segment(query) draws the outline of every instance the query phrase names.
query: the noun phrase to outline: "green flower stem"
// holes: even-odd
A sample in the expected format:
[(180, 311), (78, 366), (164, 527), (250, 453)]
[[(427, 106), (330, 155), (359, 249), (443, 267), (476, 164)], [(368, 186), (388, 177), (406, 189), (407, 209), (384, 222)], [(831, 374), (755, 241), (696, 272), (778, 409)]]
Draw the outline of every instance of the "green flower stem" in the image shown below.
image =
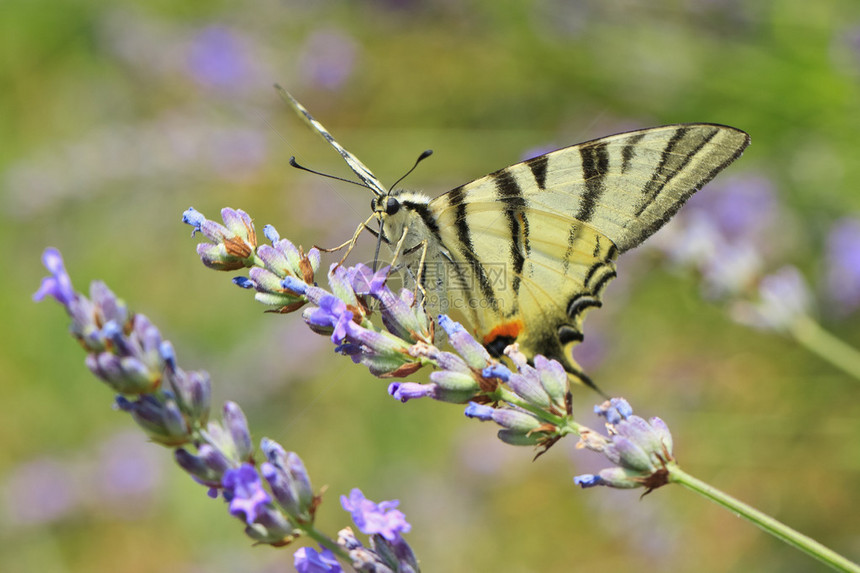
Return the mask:
[(687, 488), (698, 493), (753, 523), (767, 532), (838, 571), (860, 573), (860, 565), (852, 562), (816, 541), (794, 530), (780, 522), (744, 503), (718, 490), (686, 473), (674, 464), (670, 464), (668, 468), (670, 473), (669, 481), (681, 484)]
[(809, 350), (838, 368), (852, 376), (860, 381), (860, 352), (825, 330), (816, 322), (808, 316), (801, 316), (791, 326), (788, 331), (794, 339)]
[(316, 529), (313, 525), (301, 525), (300, 528), (306, 536), (314, 540), (322, 547), (329, 549), (338, 557), (351, 564), (351, 559), (348, 552), (344, 548), (340, 546), (330, 538)]

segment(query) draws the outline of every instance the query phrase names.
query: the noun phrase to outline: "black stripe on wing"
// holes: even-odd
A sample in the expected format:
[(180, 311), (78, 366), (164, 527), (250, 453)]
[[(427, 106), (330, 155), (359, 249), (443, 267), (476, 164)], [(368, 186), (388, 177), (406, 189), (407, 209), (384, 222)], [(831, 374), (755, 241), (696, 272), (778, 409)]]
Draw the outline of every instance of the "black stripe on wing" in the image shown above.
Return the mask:
[(494, 178), (498, 197), (502, 205), (507, 220), (510, 237), (510, 259), (513, 274), (511, 284), (515, 299), (519, 291), (522, 273), (527, 255), (523, 252), (527, 250), (528, 240), (528, 223), (526, 215), (526, 204), (522, 190), (515, 177), (507, 169), (494, 174)]
[(445, 195), (450, 207), (455, 209), (454, 223), (460, 248), (458, 249), (470, 267), (488, 306), (493, 309), (498, 309), (498, 299), (490, 281), (481, 263), (475, 254), (471, 236), (471, 232), (467, 219), (467, 206), (465, 188), (459, 186)]

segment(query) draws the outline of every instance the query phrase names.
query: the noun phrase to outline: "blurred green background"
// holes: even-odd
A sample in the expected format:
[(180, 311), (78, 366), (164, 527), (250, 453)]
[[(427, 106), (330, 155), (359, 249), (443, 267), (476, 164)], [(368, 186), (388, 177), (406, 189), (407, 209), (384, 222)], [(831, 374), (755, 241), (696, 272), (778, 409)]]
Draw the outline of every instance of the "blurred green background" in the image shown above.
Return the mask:
[[(531, 450), (499, 444), (493, 427), (465, 420), (461, 407), (425, 401), (398, 404), (386, 394), (386, 384), (334, 353), (327, 339), (310, 334), (298, 316), (265, 315), (251, 297), (199, 263), (180, 213), (191, 204), (214, 219), (222, 206), (241, 208), (303, 246), (340, 244), (368, 214), (369, 193), (288, 168), (291, 154), (310, 167), (348, 177), (343, 162), (278, 99), (270, 84), (281, 82), (386, 183), (398, 178), (424, 148), (437, 152), (406, 183), (434, 195), (521, 159), (529, 149), (557, 147), (636, 127), (688, 121), (722, 122), (750, 132), (753, 146), (718, 180), (751, 177), (766, 181), (782, 208), (760, 248), (773, 254), (767, 269), (799, 265), (822, 304), (821, 322), (845, 341), (860, 347), (859, 315), (833, 310), (822, 288), (827, 230), (842, 216), (860, 212), (860, 4), (854, 0), (716, 0), (586, 1), (430, 0), (171, 2), (4, 0), (0, 16), (0, 226), (9, 269), (1, 292), (3, 414), (0, 419), (0, 570), (65, 572), (290, 571), (293, 549), (254, 548), (225, 508), (174, 466), (168, 451), (146, 442), (127, 416), (111, 409), (112, 393), (89, 375), (58, 306), (29, 302), (43, 275), (38, 255), (49, 244), (60, 248), (78, 289), (99, 277), (173, 340), (182, 366), (211, 372), (216, 404), (236, 399), (247, 413), (256, 439), (268, 435), (302, 456), (317, 487), (328, 486), (317, 524), (332, 533), (349, 522), (337, 496), (359, 486), (371, 500), (398, 499), (413, 528), (408, 537), (427, 571), (814, 571), (821, 566), (724, 511), (676, 486), (640, 498), (640, 492), (574, 488), (571, 477), (606, 465), (567, 439), (534, 463)], [(860, 558), (860, 383), (785, 338), (732, 323), (723, 305), (703, 299), (696, 277), (654, 265), (652, 256), (631, 257), (605, 307), (587, 320), (585, 335), (603, 342), (588, 370), (607, 392), (627, 397), (642, 416), (660, 415), (674, 431), (677, 458), (688, 471), (853, 558)], [(574, 404), (587, 423), (597, 396), (583, 389)], [(371, 257), (367, 238), (356, 260)]]

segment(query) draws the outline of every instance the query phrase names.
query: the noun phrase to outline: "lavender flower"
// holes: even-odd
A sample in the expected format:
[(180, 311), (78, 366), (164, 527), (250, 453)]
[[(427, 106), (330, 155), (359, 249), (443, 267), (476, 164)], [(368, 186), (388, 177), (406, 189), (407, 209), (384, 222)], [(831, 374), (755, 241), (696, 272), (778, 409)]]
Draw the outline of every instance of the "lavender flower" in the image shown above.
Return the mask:
[(377, 504), (365, 498), (364, 494), (356, 488), (351, 491), (349, 496), (341, 496), (341, 503), (344, 509), (351, 513), (353, 521), (363, 533), (371, 535), (378, 534), (390, 541), (396, 541), (402, 533), (407, 533), (411, 528), (410, 524), (405, 520), (405, 515), (396, 508), (400, 501), (385, 501)]
[(343, 31), (336, 29), (318, 30), (310, 35), (302, 49), (298, 59), (299, 68), (307, 83), (313, 84), (325, 89), (334, 90), (342, 86), (352, 74), (357, 56), (357, 46), (355, 41)]
[(829, 296), (836, 304), (838, 311), (844, 314), (852, 312), (860, 306), (860, 218), (848, 217), (840, 220), (833, 226), (827, 238), (826, 261), (826, 289)]
[(62, 257), (58, 250), (51, 248), (46, 248), (42, 257), (42, 262), (51, 274), (50, 276), (43, 279), (39, 289), (33, 296), (33, 300), (37, 302), (43, 300), (47, 295), (52, 297), (67, 308), (76, 300), (76, 294), (72, 285), (71, 280), (66, 271)]
[(226, 26), (207, 26), (201, 30), (193, 40), (187, 56), (187, 64), (192, 77), (200, 84), (226, 90), (240, 86), (250, 80), (248, 54), (241, 38)]
[(260, 446), (267, 459), (261, 466), (261, 473), (269, 484), (276, 501), (287, 513), (301, 523), (312, 523), (316, 506), (319, 502), (319, 498), (314, 495), (310, 480), (304, 465), (298, 455), (292, 452), (287, 452), (277, 443), (264, 437)]
[(714, 184), (714, 189), (693, 196), (682, 213), (657, 234), (649, 245), (663, 251), (674, 265), (692, 268), (701, 274), (704, 297), (711, 299), (743, 295), (755, 284), (762, 272), (766, 253), (761, 250), (778, 219), (780, 210), (772, 184), (767, 178), (758, 175), (730, 177)]
[[(88, 354), (86, 361), (92, 372), (121, 394), (114, 399), (118, 409), (129, 413), (153, 441), (176, 449), (174, 455), (176, 462), (197, 481), (208, 487), (210, 496), (216, 497), (219, 490), (229, 502), (231, 513), (247, 521), (246, 534), (259, 542), (275, 545), (286, 544), (298, 535), (289, 519), (274, 506), (253, 465), (253, 448), (246, 418), (237, 404), (228, 401), (224, 407), (222, 423), (207, 422), (209, 414), (210, 382), (206, 372), (187, 372), (179, 367), (173, 347), (143, 315), (130, 315), (124, 305), (102, 283), (93, 283), (91, 300), (74, 291), (57, 250), (47, 249), (43, 258), (51, 274), (42, 284), (35, 298), (39, 300), (50, 295), (63, 305), (72, 318), (72, 334), (81, 341)], [(298, 494), (296, 521), (311, 524), (316, 501), (300, 460), (293, 455), (280, 465), (286, 468)], [(281, 461), (276, 452), (283, 451), (276, 443), (264, 443), (273, 466)], [(231, 227), (242, 229), (247, 219), (230, 215), (224, 219)], [(207, 226), (193, 213), (188, 213), (194, 225)]]
[(255, 540), (274, 545), (283, 545), (289, 543), (295, 537), (295, 531), (282, 514), (273, 507), (269, 494), (263, 489), (259, 475), (254, 467), (249, 464), (244, 464), (238, 468), (228, 470), (224, 475), (222, 484), (224, 497), (229, 503), (230, 513), (246, 522), (246, 533)]
[(198, 232), (202, 233), (211, 243), (199, 243), (197, 249), (198, 254), (205, 265), (216, 270), (236, 270), (252, 264), (249, 259), (254, 253), (257, 246), (256, 234), (250, 217), (244, 211), (224, 208), (221, 212), (224, 225), (207, 219), (193, 208), (189, 208), (183, 214), (182, 221), (194, 227), (192, 236)]
[(625, 489), (643, 487), (647, 488), (646, 493), (668, 483), (669, 473), (667, 466), (674, 463), (672, 437), (667, 426), (661, 419), (654, 417), (648, 421), (634, 415), (629, 403), (620, 398), (614, 398), (594, 409), (597, 413), (605, 418), (609, 437), (604, 437), (589, 430), (581, 432), (581, 440), (578, 446), (601, 452), (615, 465), (600, 471), (597, 475), (587, 474), (574, 477), (574, 482), (584, 488), (600, 485)]
[(253, 466), (246, 463), (236, 469), (230, 469), (225, 472), (222, 480), (224, 498), (230, 503), (230, 513), (245, 520), (248, 524), (252, 524), (265, 510), (271, 499), (262, 486), (259, 476)]
[(353, 567), (359, 571), (396, 571), (405, 573), (419, 570), (416, 557), (400, 533), (407, 533), (411, 528), (403, 513), (395, 509), (399, 501), (386, 501), (378, 504), (366, 499), (360, 489), (353, 489), (348, 496), (341, 496), (341, 502), (344, 509), (350, 512), (355, 523), (362, 532), (371, 536), (371, 548), (364, 547), (355, 537), (351, 529), (346, 528), (338, 534), (338, 545), (348, 551)]
[(319, 552), (310, 547), (302, 547), (294, 553), (294, 567), (298, 573), (342, 573), (343, 570), (332, 552), (328, 549), (321, 547)]
[(731, 317), (738, 322), (757, 328), (784, 332), (789, 331), (798, 320), (810, 313), (812, 304), (811, 294), (800, 272), (794, 266), (787, 266), (774, 273), (763, 278), (759, 285), (759, 300), (755, 302), (739, 301), (732, 304)]

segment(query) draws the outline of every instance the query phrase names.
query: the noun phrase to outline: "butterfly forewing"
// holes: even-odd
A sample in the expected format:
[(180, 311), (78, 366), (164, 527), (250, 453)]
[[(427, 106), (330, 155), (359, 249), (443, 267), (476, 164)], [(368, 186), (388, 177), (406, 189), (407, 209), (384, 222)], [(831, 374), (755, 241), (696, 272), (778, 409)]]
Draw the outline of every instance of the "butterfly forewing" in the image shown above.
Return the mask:
[(654, 128), (616, 135), (569, 147), (508, 167), (456, 189), (432, 201), (429, 206), (438, 230), (427, 240), (441, 243), (439, 248), (450, 259), (453, 272), (444, 273), (450, 280), (434, 284), (449, 308), (462, 309), (485, 344), (496, 350), (515, 340), (529, 357), (539, 353), (561, 361), (571, 374), (581, 374), (570, 356), (570, 346), (582, 340), (582, 319), (587, 309), (600, 306), (600, 292), (615, 275), (614, 259), (617, 253), (635, 247), (661, 227), (697, 189), (699, 189), (739, 155), (749, 142), (747, 134), (734, 128), (708, 124), (692, 124)]

